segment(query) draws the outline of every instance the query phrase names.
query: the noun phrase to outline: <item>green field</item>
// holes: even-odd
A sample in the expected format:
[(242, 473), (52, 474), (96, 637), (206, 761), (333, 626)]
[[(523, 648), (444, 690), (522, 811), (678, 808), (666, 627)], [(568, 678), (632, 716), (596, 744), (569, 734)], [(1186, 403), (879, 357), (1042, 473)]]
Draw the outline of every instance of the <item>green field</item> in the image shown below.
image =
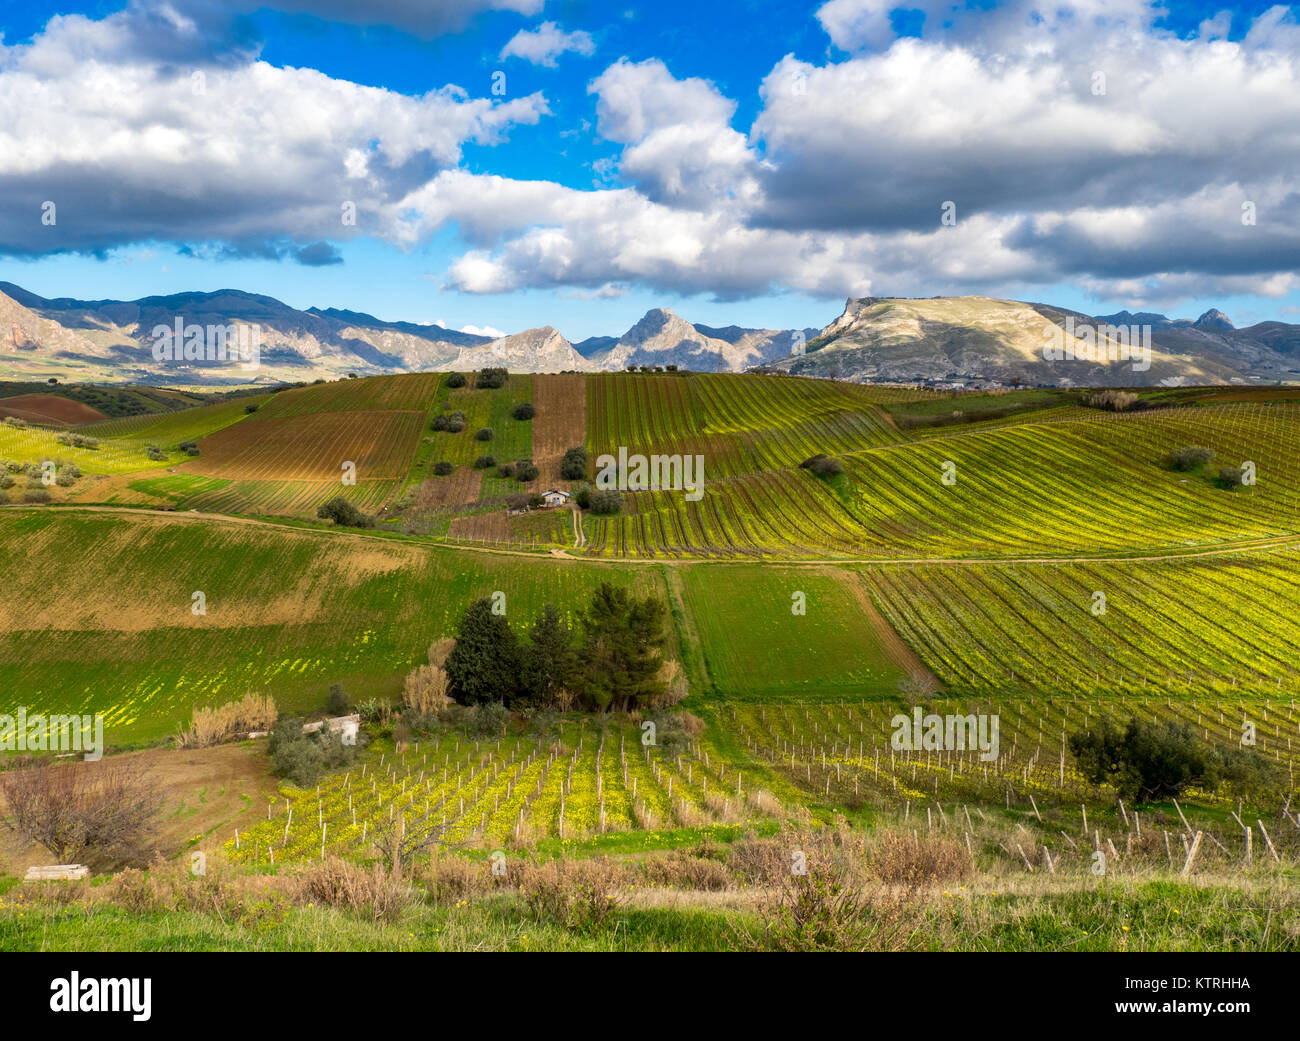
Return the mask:
[(906, 672), (882, 643), (882, 634), (862, 611), (851, 588), (858, 578), (851, 572), (828, 574), (811, 570), (749, 565), (683, 568), (684, 600), (689, 619), (698, 627), (704, 661), (713, 687), (721, 696), (776, 699), (849, 693), (872, 696), (893, 691)]

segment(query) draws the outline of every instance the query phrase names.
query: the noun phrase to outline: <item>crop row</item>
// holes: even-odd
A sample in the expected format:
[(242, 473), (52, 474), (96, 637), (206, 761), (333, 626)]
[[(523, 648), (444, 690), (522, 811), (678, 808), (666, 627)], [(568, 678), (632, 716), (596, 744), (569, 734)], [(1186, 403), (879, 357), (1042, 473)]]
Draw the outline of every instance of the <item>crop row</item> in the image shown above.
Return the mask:
[(1300, 651), (1300, 583), (1296, 550), (1278, 549), (1244, 555), (1142, 562), (1083, 562), (1058, 564), (879, 567), (869, 569), (879, 607), (895, 628), (945, 684), (978, 693), (1017, 688), (1087, 693), (1100, 689), (1136, 692), (1146, 688), (1201, 692), (1234, 689), (1287, 694), (1300, 684), (1296, 664)]
[(440, 848), (522, 846), (543, 838), (579, 839), (615, 831), (650, 830), (736, 822), (768, 815), (775, 802), (760, 792), (746, 792), (743, 778), (708, 746), (697, 744), (668, 750), (642, 745), (638, 728), (614, 725), (599, 731), (568, 723), (553, 741), (515, 735), (478, 741), (447, 732), (413, 745), (368, 754), (359, 767), (332, 776), (314, 789), (284, 788), (283, 802), (268, 805), (268, 817), (225, 846), (234, 861), (283, 862), (335, 853), (373, 855), (396, 835), (425, 836)]

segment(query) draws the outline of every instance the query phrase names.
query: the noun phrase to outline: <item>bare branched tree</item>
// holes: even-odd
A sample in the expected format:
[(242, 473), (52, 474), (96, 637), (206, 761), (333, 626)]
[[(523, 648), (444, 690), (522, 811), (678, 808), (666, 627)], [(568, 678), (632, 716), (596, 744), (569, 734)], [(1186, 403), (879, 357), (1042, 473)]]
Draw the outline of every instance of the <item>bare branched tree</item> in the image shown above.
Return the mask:
[(104, 866), (113, 866), (142, 857), (163, 805), (161, 795), (140, 764), (127, 760), (55, 764), (45, 761), (34, 766), (0, 772), (0, 792), (7, 806), (6, 824), (24, 838), (47, 849), (58, 862), (87, 861)]
[(450, 820), (445, 824), (430, 817), (407, 819), (402, 815), (392, 819), (379, 815), (372, 817), (369, 826), (370, 840), (386, 866), (394, 877), (401, 877), (412, 859), (437, 847), (449, 847), (455, 845), (444, 841), (444, 837), (457, 819)]

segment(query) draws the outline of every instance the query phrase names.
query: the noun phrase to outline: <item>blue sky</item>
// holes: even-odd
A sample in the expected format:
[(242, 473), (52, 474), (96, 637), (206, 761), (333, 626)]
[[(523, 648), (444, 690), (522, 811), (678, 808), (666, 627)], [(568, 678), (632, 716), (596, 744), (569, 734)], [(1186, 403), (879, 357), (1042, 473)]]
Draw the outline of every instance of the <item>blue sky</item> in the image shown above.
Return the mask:
[[(1131, 306), (1190, 316), (1216, 305), (1240, 324), (1267, 319), (1300, 321), (1300, 155), (1300, 37), (1294, 9), (1272, 5), (1147, 4), (1126, 0), (891, 7), (885, 0), (834, 0), (821, 4), (387, 0), (283, 0), (261, 9), (251, 0), (38, 4), (0, 0), (0, 277), (43, 295), (122, 298), (225, 286), (270, 294), (296, 306), (344, 307), (387, 318), (511, 332), (550, 323), (571, 339), (622, 332), (652, 306), (670, 306), (695, 322), (770, 327), (824, 326), (848, 296), (977, 293), (1054, 302), (1096, 314)], [(36, 216), (46, 200), (58, 203), (58, 223), (44, 227)], [(361, 217), (344, 226), (335, 215), (351, 200)], [(954, 203), (955, 224), (940, 221), (944, 203)]]

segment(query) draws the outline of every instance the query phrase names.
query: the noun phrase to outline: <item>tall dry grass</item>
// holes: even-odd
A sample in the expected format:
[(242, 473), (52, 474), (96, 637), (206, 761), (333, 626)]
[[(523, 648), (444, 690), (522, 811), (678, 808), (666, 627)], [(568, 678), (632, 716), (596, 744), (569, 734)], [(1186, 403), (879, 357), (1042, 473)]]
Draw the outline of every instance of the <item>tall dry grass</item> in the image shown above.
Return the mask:
[(178, 746), (184, 748), (205, 747), (225, 741), (242, 732), (269, 730), (278, 718), (278, 711), (272, 697), (249, 692), (239, 701), (211, 707), (197, 707), (193, 709), (190, 729), (179, 733), (176, 739)]
[(446, 671), (441, 665), (430, 664), (416, 667), (405, 679), (403, 691), (403, 703), (421, 715), (443, 712), (453, 703), (449, 693), (449, 679)]

